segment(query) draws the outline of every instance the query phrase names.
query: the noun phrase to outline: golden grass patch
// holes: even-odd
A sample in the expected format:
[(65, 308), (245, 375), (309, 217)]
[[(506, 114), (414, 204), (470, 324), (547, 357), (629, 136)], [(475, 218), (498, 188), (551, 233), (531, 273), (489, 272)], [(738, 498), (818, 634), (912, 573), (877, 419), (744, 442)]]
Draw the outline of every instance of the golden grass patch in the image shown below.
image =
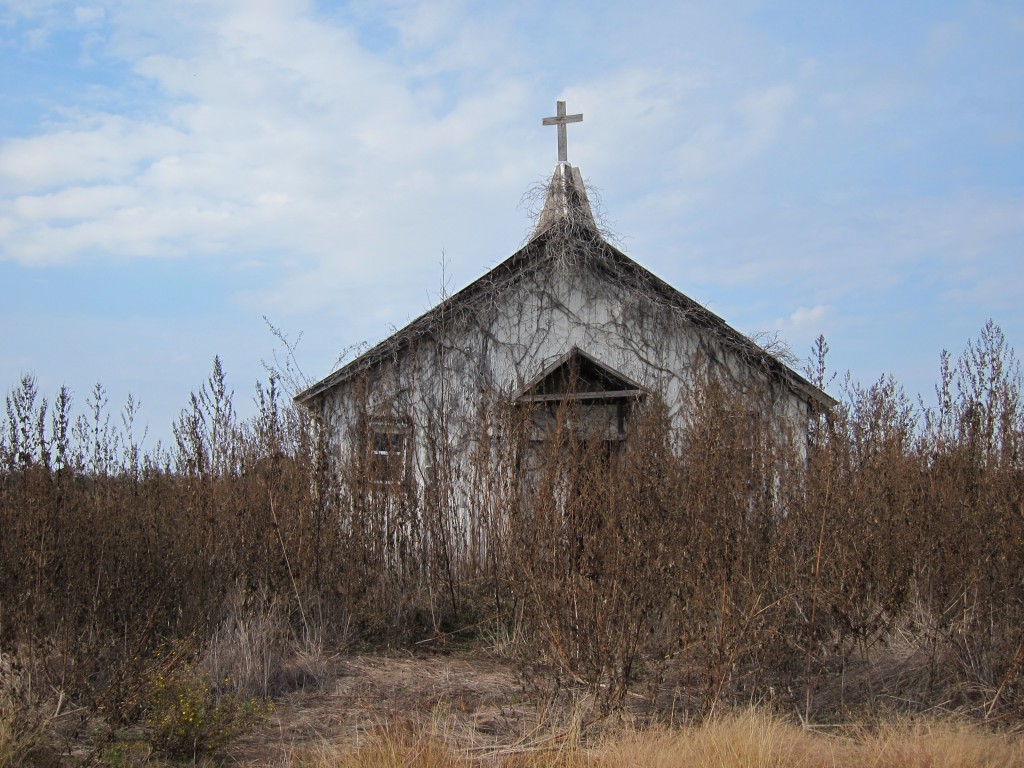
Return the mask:
[(979, 726), (946, 721), (896, 722), (871, 727), (849, 728), (834, 734), (806, 728), (754, 708), (716, 718), (703, 724), (678, 728), (626, 729), (590, 738), (575, 728), (558, 737), (482, 751), (450, 741), (443, 731), (404, 725), (380, 728), (348, 744), (324, 743), (295, 756), (289, 765), (299, 768), (345, 768), (357, 766), (387, 766), (397, 768), (457, 768), (477, 766), (500, 768), (691, 768), (822, 768), (868, 766), (875, 768), (992, 768), (1024, 765), (1024, 742), (1020, 737), (991, 732)]

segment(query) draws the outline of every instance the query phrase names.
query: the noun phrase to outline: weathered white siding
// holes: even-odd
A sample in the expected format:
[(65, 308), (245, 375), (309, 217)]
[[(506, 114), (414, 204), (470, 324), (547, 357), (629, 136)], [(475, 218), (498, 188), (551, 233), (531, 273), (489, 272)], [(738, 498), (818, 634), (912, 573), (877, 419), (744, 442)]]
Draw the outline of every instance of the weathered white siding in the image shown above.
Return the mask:
[(408, 426), (412, 449), (413, 477), (423, 482), (430, 463), (423, 439), (443, 425), (454, 466), (465, 465), (482, 438), (480, 421), (483, 409), (510, 397), (552, 362), (575, 346), (638, 383), (667, 404), (674, 427), (684, 427), (693, 389), (708, 374), (730, 383), (736, 392), (755, 398), (761, 412), (796, 434), (805, 433), (810, 404), (783, 382), (762, 370), (740, 349), (695, 324), (686, 312), (641, 290), (614, 283), (596, 261), (550, 259), (503, 288), (435, 320), (432, 332), (413, 341), (371, 368), (323, 393), (321, 406), (339, 452), (353, 440), (352, 430), (362, 416)]

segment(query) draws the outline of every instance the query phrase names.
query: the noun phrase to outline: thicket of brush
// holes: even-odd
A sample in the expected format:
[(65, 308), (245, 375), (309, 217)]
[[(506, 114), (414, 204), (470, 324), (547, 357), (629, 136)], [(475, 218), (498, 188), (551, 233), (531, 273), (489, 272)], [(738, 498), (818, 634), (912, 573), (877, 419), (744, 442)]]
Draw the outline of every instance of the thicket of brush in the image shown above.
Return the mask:
[[(133, 720), (152, 710), (155, 679), (187, 657), (221, 693), (262, 697), (315, 676), (313, 649), (464, 636), (468, 633), (519, 658), (527, 681), (549, 695), (574, 682), (587, 684), (599, 709), (615, 707), (638, 678), (654, 707), (705, 713), (725, 704), (768, 701), (812, 717), (870, 705), (961, 708), (988, 717), (1020, 717), (1024, 703), (1024, 409), (1019, 368), (999, 329), (991, 323), (957, 360), (943, 357), (936, 409), (922, 412), (893, 379), (843, 387), (842, 404), (813, 422), (808, 456), (795, 448), (803, 442), (751, 416), (758, 409), (711, 381), (694, 394), (688, 429), (672, 434), (657, 402), (638, 410), (622, 452), (609, 456), (605, 443), (581, 439), (565, 411), (544, 446), (527, 445), (529, 414), (505, 407), (482, 417), (480, 450), (467, 467), (444, 432), (426, 435), (428, 483), (420, 485), (385, 477), (367, 444), (335, 457), (312, 417), (283, 399), (276, 378), (256, 390), (257, 416), (238, 420), (220, 363), (178, 418), (173, 445), (144, 452), (137, 443), (134, 404), (113, 415), (99, 386), (77, 416), (67, 389), (48, 402), (27, 376), (9, 394), (0, 448), (0, 639), (8, 677), (13, 656), (29, 660), (42, 685), (117, 720)], [(523, 475), (526, 450), (541, 451), (541, 470)], [(822, 341), (818, 350), (817, 384), (827, 384)], [(308, 651), (307, 664), (295, 662), (295, 649)]]

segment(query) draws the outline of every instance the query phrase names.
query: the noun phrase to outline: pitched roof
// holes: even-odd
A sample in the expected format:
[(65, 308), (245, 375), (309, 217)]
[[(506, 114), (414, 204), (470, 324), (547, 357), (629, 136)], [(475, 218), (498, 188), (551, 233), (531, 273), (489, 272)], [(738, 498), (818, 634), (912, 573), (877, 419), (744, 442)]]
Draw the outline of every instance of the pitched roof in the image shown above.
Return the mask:
[(627, 289), (638, 292), (678, 313), (748, 363), (787, 385), (792, 391), (818, 409), (826, 409), (835, 404), (835, 400), (706, 308), (677, 290), (631, 259), (604, 239), (599, 233), (579, 170), (566, 163), (558, 163), (546, 191), (545, 203), (531, 238), (521, 249), (481, 277), (423, 314), (355, 359), (296, 395), (294, 399), (301, 404), (308, 404), (327, 391), (356, 377), (406, 349), (419, 340), (430, 336), (441, 323), (517, 283), (552, 258), (552, 253), (565, 255), (565, 242), (579, 246), (575, 251), (585, 256), (592, 268)]

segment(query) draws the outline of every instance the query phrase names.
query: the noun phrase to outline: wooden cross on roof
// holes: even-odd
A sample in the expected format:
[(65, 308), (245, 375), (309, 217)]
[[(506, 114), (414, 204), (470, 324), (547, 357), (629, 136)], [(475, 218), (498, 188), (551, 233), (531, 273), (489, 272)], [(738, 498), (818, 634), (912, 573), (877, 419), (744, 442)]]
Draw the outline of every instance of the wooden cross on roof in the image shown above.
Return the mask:
[(542, 126), (556, 125), (558, 132), (558, 162), (567, 162), (567, 137), (566, 124), (576, 122), (580, 122), (584, 119), (582, 114), (566, 115), (566, 101), (556, 101), (556, 116), (543, 118)]

